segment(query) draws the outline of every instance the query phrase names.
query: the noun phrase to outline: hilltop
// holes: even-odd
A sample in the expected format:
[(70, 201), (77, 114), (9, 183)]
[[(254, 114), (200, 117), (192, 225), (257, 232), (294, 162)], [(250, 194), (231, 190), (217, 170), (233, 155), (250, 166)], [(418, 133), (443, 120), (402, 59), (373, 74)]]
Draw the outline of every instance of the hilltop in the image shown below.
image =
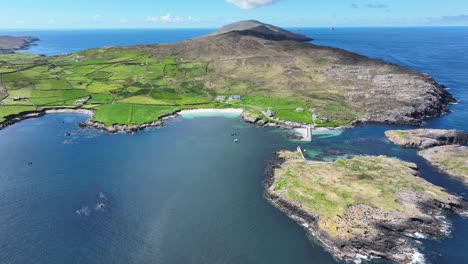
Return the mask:
[(238, 32), (244, 35), (249, 35), (271, 40), (283, 40), (306, 41), (312, 41), (313, 39), (304, 35), (294, 33), (272, 25), (263, 23), (255, 20), (247, 20), (234, 23), (224, 26), (218, 30), (213, 34), (217, 35), (222, 34), (230, 32)]
[[(163, 116), (183, 109), (231, 107), (244, 108), (252, 119), (267, 122), (280, 122), (276, 119), (305, 123), (312, 123), (316, 126), (348, 126), (356, 122), (372, 122), (402, 124), (420, 124), (425, 117), (436, 117), (448, 112), (448, 104), (455, 101), (449, 93), (429, 76), (407, 68), (339, 49), (319, 46), (304, 42), (288, 40), (274, 40), (264, 34), (252, 34), (243, 32), (239, 26), (228, 26), (235, 31), (224, 29), (215, 34), (173, 44), (160, 44), (92, 49), (61, 56), (45, 57), (23, 54), (0, 55), (0, 93), (4, 97), (0, 111), (0, 118), (9, 120), (21, 113), (54, 108), (85, 108), (95, 111), (94, 121), (107, 125), (139, 125), (151, 123)], [(274, 118), (268, 118), (262, 113), (270, 108), (276, 112)], [(235, 95), (242, 100), (228, 100)], [(250, 33), (252, 27), (246, 27)], [(318, 117), (314, 122), (312, 116)]]

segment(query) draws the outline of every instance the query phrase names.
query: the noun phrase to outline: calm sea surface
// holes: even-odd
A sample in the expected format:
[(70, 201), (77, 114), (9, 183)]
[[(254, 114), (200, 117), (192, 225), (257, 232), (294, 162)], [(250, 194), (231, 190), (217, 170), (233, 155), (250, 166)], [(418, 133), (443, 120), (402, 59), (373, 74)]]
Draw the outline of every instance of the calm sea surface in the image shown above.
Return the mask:
[[(57, 114), (24, 121), (0, 131), (0, 255), (0, 263), (316, 263), (336, 263), (332, 256), (307, 238), (303, 229), (269, 204), (262, 196), (264, 171), (275, 150), (283, 148), (293, 149), (299, 144), (288, 140), (283, 132), (271, 129), (263, 129), (243, 123), (239, 118), (215, 117), (181, 118), (167, 122), (164, 128), (141, 132), (134, 135), (110, 135), (96, 131), (80, 129), (77, 124), (88, 117), (81, 115)], [(468, 129), (468, 28), (342, 29), (332, 30), (311, 28), (300, 30), (316, 39), (315, 44), (338, 47), (403, 65), (431, 74), (440, 83), (447, 86), (460, 103), (451, 107), (454, 113), (426, 122), (426, 127)], [(314, 142), (300, 145), (308, 150), (310, 158), (327, 159), (356, 154), (389, 155), (417, 163), (426, 179), (468, 199), (467, 188), (430, 167), (412, 150), (402, 149), (385, 141), (383, 132), (390, 127), (365, 125), (340, 134), (317, 136)], [(53, 55), (108, 45), (123, 45), (174, 42), (212, 32), (207, 30), (97, 30), (93, 31), (48, 31), (4, 32), (0, 34), (31, 35), (42, 39), (30, 52)], [(427, 263), (467, 263), (468, 220), (448, 215), (453, 230), (449, 238), (440, 240), (424, 240), (419, 250), (425, 254)], [(238, 132), (239, 143), (233, 143), (232, 132)], [(73, 132), (71, 137), (64, 136), (67, 131)]]

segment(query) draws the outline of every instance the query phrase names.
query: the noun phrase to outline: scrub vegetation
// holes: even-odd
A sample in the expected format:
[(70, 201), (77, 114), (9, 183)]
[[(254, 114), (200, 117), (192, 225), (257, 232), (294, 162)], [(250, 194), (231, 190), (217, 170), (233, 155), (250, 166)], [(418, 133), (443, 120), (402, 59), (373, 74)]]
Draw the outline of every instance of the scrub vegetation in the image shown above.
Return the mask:
[(276, 193), (281, 193), (286, 197), (322, 218), (329, 218), (339, 215), (345, 215), (350, 205), (365, 204), (386, 211), (406, 211), (397, 201), (397, 194), (399, 190), (409, 189), (427, 194), (431, 197), (440, 198), (446, 197), (443, 189), (429, 183), (420, 177), (415, 177), (415, 164), (404, 162), (397, 159), (383, 156), (358, 156), (345, 160), (339, 160), (333, 163), (326, 163), (308, 164), (295, 152), (282, 151), (279, 156), (287, 160), (280, 168), (275, 169), (275, 180), (274, 187)]

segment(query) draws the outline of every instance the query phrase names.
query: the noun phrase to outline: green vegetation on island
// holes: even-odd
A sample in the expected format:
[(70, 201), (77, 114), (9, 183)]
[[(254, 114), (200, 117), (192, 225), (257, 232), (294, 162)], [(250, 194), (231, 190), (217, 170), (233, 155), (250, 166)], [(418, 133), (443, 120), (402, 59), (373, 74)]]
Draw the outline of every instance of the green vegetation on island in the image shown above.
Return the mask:
[(446, 146), (440, 146), (427, 149), (419, 151), (418, 154), (428, 161), (432, 165), (451, 176), (459, 179), (464, 182), (465, 185), (468, 185), (468, 146), (448, 145)]
[(382, 156), (356, 156), (352, 158), (331, 163), (305, 161), (300, 152), (278, 151), (279, 164), (270, 171), (267, 183), (267, 195), (273, 203), (314, 233), (316, 238), (320, 241), (336, 256), (341, 259), (354, 260), (360, 256), (380, 257), (400, 263), (411, 263), (413, 251), (409, 237), (419, 233), (425, 236), (444, 236), (441, 230), (443, 223), (438, 217), (447, 209), (463, 214), (467, 207), (466, 201), (448, 193), (443, 189), (428, 182), (419, 176), (416, 165), (393, 158)]
[(459, 145), (468, 143), (468, 132), (460, 130), (428, 129), (417, 129), (413, 130), (391, 130), (384, 132), (390, 142), (403, 147), (407, 147), (421, 149), (418, 154), (429, 162), (431, 165), (436, 167), (443, 172), (449, 175), (462, 180), (466, 184), (468, 185), (468, 147)]

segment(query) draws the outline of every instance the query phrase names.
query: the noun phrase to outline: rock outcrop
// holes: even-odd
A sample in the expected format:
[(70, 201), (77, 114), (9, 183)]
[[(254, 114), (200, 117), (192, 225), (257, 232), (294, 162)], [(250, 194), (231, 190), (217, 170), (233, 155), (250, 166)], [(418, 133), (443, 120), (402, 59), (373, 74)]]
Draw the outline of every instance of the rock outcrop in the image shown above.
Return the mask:
[(462, 181), (466, 185), (468, 185), (468, 146), (448, 145), (446, 146), (440, 146), (431, 148), (424, 150), (418, 152), (418, 154), (428, 161), (431, 165), (437, 168), (441, 171), (445, 173)]
[(336, 257), (343, 260), (356, 261), (363, 257), (370, 258), (381, 258), (399, 263), (413, 263), (417, 250), (412, 246), (415, 239), (426, 237), (441, 237), (446, 235), (449, 230), (442, 216), (445, 211), (452, 211), (466, 217), (468, 212), (468, 203), (463, 198), (449, 194), (442, 189), (429, 183), (420, 177), (415, 164), (405, 162), (381, 156), (376, 157), (360, 156), (331, 163), (318, 163), (306, 164), (297, 152), (280, 151), (278, 155), (278, 161), (267, 171), (266, 196), (272, 203), (302, 225)]
[(385, 132), (386, 137), (393, 143), (400, 146), (407, 148), (426, 149), (431, 147), (452, 144), (464, 144), (468, 143), (468, 133), (460, 130), (427, 129), (417, 129), (415, 130), (390, 130)]

